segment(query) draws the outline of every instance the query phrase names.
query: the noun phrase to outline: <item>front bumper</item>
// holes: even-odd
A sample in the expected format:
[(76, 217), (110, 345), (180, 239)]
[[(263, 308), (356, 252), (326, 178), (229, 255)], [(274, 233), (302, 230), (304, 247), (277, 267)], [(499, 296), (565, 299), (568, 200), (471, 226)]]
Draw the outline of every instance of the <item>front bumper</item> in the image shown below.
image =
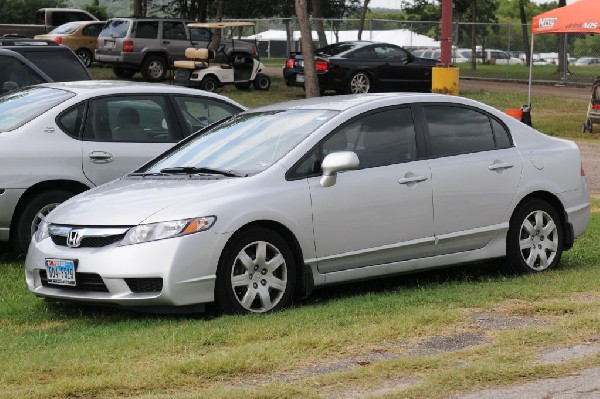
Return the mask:
[[(120, 247), (114, 244), (99, 248), (71, 248), (57, 245), (49, 238), (39, 242), (32, 241), (26, 258), (25, 267), (26, 282), (29, 290), (38, 296), (64, 301), (88, 302), (122, 306), (128, 308), (177, 307), (201, 304), (213, 302), (217, 266), (220, 255), (229, 236), (206, 231), (187, 236)], [(78, 286), (68, 287), (41, 283), (45, 272), (45, 261), (48, 258), (77, 260)], [(149, 279), (162, 279), (162, 289), (158, 292), (149, 289), (147, 293), (131, 287), (130, 281), (145, 281)], [(83, 285), (83, 277), (93, 276), (103, 285), (102, 290), (92, 289)]]

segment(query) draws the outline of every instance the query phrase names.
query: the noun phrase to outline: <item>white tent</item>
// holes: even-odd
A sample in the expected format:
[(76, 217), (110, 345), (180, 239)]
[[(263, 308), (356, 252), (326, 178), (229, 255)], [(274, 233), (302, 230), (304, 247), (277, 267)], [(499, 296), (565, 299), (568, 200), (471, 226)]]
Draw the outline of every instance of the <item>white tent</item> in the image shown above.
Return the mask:
[[(414, 48), (418, 47), (439, 48), (440, 44), (439, 42), (427, 36), (416, 33), (406, 29), (398, 29), (394, 30), (363, 31), (361, 39), (365, 40), (395, 44), (402, 47)], [(357, 30), (339, 31), (337, 37), (334, 31), (325, 31), (328, 43), (357, 40), (358, 34)], [(259, 41), (286, 41), (286, 32), (283, 30), (269, 30), (247, 37), (253, 39), (255, 38)], [(297, 42), (300, 38), (300, 31), (294, 31), (293, 38)], [(317, 41), (318, 37), (316, 31), (312, 31), (312, 35), (313, 41)]]

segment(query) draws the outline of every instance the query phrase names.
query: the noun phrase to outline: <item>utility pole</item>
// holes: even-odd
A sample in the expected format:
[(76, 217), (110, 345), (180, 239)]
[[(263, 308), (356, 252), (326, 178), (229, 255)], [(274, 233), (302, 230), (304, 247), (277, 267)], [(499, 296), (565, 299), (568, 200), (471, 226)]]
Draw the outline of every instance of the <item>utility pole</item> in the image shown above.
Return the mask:
[(452, 0), (442, 0), (441, 38), (440, 39), (441, 61), (437, 66), (432, 69), (432, 92), (444, 94), (459, 95), (459, 70), (452, 65)]
[(452, 55), (452, 0), (442, 0), (442, 8), (441, 31), (440, 49), (441, 51), (441, 67), (447, 67), (451, 65)]

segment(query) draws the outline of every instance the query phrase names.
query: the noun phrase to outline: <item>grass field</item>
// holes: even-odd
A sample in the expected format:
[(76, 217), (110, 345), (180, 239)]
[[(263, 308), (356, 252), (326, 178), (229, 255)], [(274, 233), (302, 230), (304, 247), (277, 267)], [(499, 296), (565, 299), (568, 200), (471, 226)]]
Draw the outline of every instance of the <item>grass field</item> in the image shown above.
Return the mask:
[[(538, 362), (542, 350), (573, 345), (598, 345), (600, 294), (598, 290), (600, 251), (600, 200), (595, 199), (591, 228), (564, 257), (558, 270), (538, 275), (517, 276), (504, 273), (500, 263), (489, 263), (322, 289), (283, 312), (259, 316), (219, 316), (209, 312), (203, 315), (173, 316), (147, 315), (111, 309), (49, 303), (30, 294), (25, 287), (22, 263), (0, 260), (0, 356), (4, 363), (0, 373), (0, 398), (190, 398), (328, 398), (351, 397), (412, 398), (442, 398), (483, 387), (499, 386), (567, 373), (588, 366), (600, 364), (600, 355), (594, 354), (557, 364)], [(533, 121), (540, 130), (557, 136), (580, 137), (578, 128), (585, 113), (585, 101), (537, 98)], [(223, 93), (250, 107), (304, 97), (301, 89), (285, 87), (281, 79), (275, 79), (271, 92), (224, 90)], [(476, 91), (461, 94), (503, 109), (524, 103), (521, 95)]]

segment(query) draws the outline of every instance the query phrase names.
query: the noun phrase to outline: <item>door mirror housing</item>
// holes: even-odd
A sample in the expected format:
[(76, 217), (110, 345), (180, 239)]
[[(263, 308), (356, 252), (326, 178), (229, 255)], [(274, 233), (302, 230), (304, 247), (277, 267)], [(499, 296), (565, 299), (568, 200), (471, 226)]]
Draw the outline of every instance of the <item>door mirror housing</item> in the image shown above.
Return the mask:
[(331, 187), (336, 183), (337, 173), (348, 170), (353, 170), (358, 168), (360, 163), (357, 154), (351, 151), (342, 151), (336, 152), (330, 154), (325, 157), (321, 165), (322, 171), (323, 173), (320, 181), (321, 187)]

